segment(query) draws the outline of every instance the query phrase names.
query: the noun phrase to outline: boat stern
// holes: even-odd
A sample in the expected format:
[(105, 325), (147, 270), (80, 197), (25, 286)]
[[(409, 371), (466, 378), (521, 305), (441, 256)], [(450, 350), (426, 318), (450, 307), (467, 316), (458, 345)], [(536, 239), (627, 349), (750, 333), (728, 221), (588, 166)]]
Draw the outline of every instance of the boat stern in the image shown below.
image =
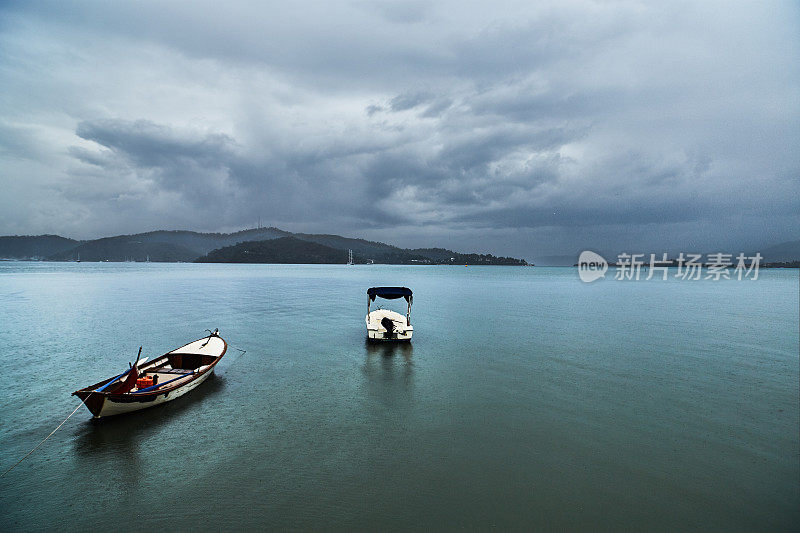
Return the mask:
[(392, 333), (386, 332), (385, 330), (381, 331), (376, 329), (368, 329), (367, 332), (368, 341), (381, 342), (406, 342), (411, 340), (413, 332), (413, 328), (401, 332), (397, 331)]
[(381, 342), (406, 342), (411, 340), (413, 333), (413, 326), (409, 324), (406, 317), (395, 312), (382, 309), (379, 309), (368, 314), (366, 318), (367, 339), (370, 341)]

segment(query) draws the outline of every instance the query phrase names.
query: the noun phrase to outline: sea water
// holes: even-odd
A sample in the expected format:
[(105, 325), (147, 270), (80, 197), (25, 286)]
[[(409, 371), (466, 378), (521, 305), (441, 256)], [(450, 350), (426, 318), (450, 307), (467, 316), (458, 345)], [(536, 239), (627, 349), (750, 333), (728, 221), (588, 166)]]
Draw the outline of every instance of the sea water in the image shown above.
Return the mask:
[[(145, 356), (155, 357), (218, 328), (230, 347), (213, 378), (191, 393), (166, 405), (94, 424), (83, 407), (39, 449), (0, 480), (0, 529), (239, 529), (243, 528), (360, 530), (435, 529), (658, 529), (775, 530), (800, 526), (800, 488), (798, 312), (800, 288), (797, 270), (762, 270), (757, 280), (603, 280), (583, 284), (573, 268), (402, 266), (348, 266), (2, 262), (0, 268), (0, 466), (5, 471), (50, 433), (80, 402), (70, 392), (125, 370), (141, 345)], [(400, 284), (414, 289), (413, 342), (403, 346), (365, 344), (366, 288)], [(377, 302), (405, 313), (404, 300)]]

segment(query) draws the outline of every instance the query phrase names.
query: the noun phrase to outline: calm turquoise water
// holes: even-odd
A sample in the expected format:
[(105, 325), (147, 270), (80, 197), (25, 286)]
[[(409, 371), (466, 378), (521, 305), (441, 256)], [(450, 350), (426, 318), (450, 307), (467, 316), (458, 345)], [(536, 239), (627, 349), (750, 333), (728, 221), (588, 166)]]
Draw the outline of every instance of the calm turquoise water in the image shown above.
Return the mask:
[[(216, 327), (233, 348), (220, 363), (217, 375), (190, 395), (163, 406), (96, 425), (84, 407), (33, 455), (0, 480), (0, 526), (1, 530), (68, 529), (331, 529), (617, 529), (796, 529), (800, 523), (798, 270), (761, 271), (759, 281), (603, 281), (584, 285), (574, 269), (560, 268), (0, 263), (0, 417), (0, 465), (4, 471), (48, 434), (78, 404), (71, 391), (123, 370), (142, 344), (144, 355), (160, 355)], [(413, 344), (403, 349), (364, 344), (365, 290), (371, 285), (407, 285), (415, 291)]]

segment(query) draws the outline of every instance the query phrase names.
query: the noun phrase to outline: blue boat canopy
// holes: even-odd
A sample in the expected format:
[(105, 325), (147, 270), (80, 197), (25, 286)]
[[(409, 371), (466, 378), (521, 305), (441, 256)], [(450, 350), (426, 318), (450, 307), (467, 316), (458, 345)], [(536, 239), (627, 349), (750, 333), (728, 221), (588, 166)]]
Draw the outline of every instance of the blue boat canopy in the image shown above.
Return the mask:
[(404, 287), (373, 287), (366, 290), (370, 301), (374, 301), (378, 297), (386, 299), (392, 299), (405, 298), (410, 305), (414, 296), (410, 288)]

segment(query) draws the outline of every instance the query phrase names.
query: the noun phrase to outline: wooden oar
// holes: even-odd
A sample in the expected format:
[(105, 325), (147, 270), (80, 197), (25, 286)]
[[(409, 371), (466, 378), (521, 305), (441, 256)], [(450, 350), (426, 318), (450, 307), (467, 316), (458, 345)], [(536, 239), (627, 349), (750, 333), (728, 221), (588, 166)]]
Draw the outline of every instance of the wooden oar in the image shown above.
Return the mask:
[[(133, 368), (133, 366), (127, 370), (114, 378), (103, 386), (95, 390), (94, 392), (101, 392), (109, 386), (115, 383), (119, 379), (127, 375)], [(136, 364), (141, 363), (145, 363), (149, 359), (149, 355), (145, 357), (140, 360), (139, 357), (142, 348), (140, 346), (139, 353), (137, 356), (137, 360)]]
[(94, 392), (101, 392), (116, 381), (129, 373), (131, 369), (129, 369), (117, 376), (107, 383), (101, 387), (95, 390)]

